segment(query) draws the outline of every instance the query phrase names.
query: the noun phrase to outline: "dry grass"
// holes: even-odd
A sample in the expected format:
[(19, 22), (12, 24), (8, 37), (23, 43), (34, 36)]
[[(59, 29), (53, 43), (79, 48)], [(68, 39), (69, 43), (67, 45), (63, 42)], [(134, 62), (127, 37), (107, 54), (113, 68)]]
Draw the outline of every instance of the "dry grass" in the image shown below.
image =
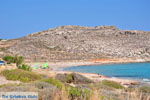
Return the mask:
[[(61, 82), (61, 81), (54, 78), (47, 78), (49, 77), (44, 78), (44, 77), (40, 75), (29, 71), (25, 71), (20, 69), (15, 69), (11, 70), (6, 70), (1, 73), (4, 76), (8, 79), (15, 80), (19, 80), (23, 82), (31, 82), (29, 83), (23, 83), (18, 85), (14, 84), (2, 85), (0, 87), (0, 92), (3, 91), (22, 91), (26, 92), (33, 91), (39, 92), (39, 100), (150, 100), (150, 87), (131, 88), (127, 88), (121, 87), (123, 86), (118, 83), (117, 83), (110, 81), (104, 81), (100, 83), (96, 83), (80, 84), (75, 84), (74, 83), (75, 87), (70, 86), (70, 84), (65, 82)], [(66, 77), (69, 79), (73, 79), (69, 77), (70, 78)]]
[(10, 70), (5, 70), (1, 72), (1, 76), (2, 75), (8, 80), (12, 80), (17, 81), (15, 80), (19, 81), (24, 82), (29, 82), (38, 80), (42, 79), (42, 76), (33, 72), (23, 70), (19, 69), (14, 69)]

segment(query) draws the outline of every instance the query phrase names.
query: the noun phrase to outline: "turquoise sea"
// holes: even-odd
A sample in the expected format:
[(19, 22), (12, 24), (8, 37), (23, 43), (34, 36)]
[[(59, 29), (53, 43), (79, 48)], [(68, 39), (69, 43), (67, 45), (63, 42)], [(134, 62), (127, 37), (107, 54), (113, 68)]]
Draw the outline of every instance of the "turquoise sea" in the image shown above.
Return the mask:
[(101, 65), (97, 65), (81, 66), (76, 66), (65, 68), (62, 70), (71, 71), (77, 72), (90, 73), (95, 73), (100, 74), (111, 77), (126, 78), (128, 78), (140, 80), (147, 81), (149, 82), (150, 80), (150, 63), (130, 63), (128, 64), (111, 64)]

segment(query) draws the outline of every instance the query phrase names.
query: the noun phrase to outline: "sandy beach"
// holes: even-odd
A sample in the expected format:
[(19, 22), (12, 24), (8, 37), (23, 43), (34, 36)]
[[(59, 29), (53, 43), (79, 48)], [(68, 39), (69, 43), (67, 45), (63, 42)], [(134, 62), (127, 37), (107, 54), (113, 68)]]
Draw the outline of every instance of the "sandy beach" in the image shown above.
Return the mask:
[[(62, 68), (65, 67), (79, 66), (94, 65), (110, 64), (114, 64), (125, 63), (136, 63), (145, 62), (149, 62), (149, 59), (138, 59), (132, 58), (130, 59), (99, 59), (85, 60), (80, 60), (66, 61), (59, 61), (53, 62), (55, 61), (49, 62), (48, 61), (49, 66), (55, 70), (56, 69)], [(46, 62), (33, 62), (31, 63), (27, 63), (30, 65), (39, 64), (43, 64)]]
[[(54, 62), (50, 62), (48, 63), (50, 67), (50, 69), (41, 69), (33, 70), (39, 73), (45, 74), (51, 77), (53, 77), (58, 74), (71, 73), (73, 72), (69, 71), (63, 71), (62, 68), (75, 66), (79, 66), (94, 65), (110, 64), (125, 63), (133, 63), (148, 62), (148, 60), (138, 59), (94, 59), (96, 60), (82, 61), (68, 61)], [(132, 85), (140, 84), (139, 83), (139, 81), (137, 81), (129, 79), (123, 79), (119, 78), (109, 77), (102, 75), (91, 73), (83, 73), (75, 72), (82, 75), (96, 82), (99, 82), (103, 80), (107, 80), (114, 81), (120, 83), (125, 86)], [(34, 65), (36, 63), (30, 63), (30, 65)], [(43, 62), (39, 63), (42, 64), (42, 63)]]

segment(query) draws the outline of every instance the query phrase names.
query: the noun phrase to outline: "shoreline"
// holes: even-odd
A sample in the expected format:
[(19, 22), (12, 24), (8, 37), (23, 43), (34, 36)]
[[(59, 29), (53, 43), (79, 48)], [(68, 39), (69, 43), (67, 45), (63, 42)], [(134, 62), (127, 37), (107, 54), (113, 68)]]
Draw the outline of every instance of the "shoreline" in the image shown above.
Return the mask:
[[(54, 62), (50, 62), (48, 63), (51, 69), (52, 70), (47, 69), (47, 71), (43, 69), (42, 71), (47, 74), (49, 73), (53, 75), (54, 77), (57, 74), (64, 74), (73, 73), (73, 71), (65, 71), (61, 69), (68, 67), (81, 66), (97, 65), (110, 64), (116, 64), (131, 63), (144, 63), (149, 62), (149, 60), (137, 59), (115, 59), (111, 60), (107, 59), (108, 60), (102, 60), (101, 59), (94, 61), (95, 60), (87, 61), (68, 61)], [(96, 82), (99, 82), (103, 80), (107, 80), (114, 81), (120, 83), (125, 86), (133, 85), (137, 85), (142, 83), (144, 82), (132, 79), (119, 78), (115, 77), (109, 77), (102, 75), (94, 73), (88, 73), (74, 72), (80, 74)]]
[(67, 61), (53, 62), (49, 62), (49, 65), (54, 67), (52, 68), (57, 71), (57, 69), (69, 67), (85, 66), (98, 65), (102, 65), (117, 64), (121, 64), (136, 63), (149, 63), (150, 61), (150, 60), (140, 59), (133, 59), (135, 60), (131, 59), (119, 59), (111, 60), (111, 62), (108, 58), (108, 60), (102, 61), (101, 60), (97, 61), (90, 60), (88, 61), (81, 61), (83, 60), (79, 61)]

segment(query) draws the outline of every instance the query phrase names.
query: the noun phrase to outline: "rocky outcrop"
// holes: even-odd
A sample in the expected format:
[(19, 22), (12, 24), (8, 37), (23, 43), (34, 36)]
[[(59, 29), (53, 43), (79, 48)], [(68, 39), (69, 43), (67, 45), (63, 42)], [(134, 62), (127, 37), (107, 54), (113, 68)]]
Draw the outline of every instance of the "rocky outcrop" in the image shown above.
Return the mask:
[(76, 73), (73, 73), (69, 74), (58, 74), (56, 75), (56, 79), (57, 79), (63, 82), (68, 83), (80, 84), (84, 84), (93, 83), (93, 81), (87, 78), (86, 77)]
[[(6, 52), (14, 55), (18, 54), (19, 55), (25, 56), (28, 60), (35, 61), (42, 61), (63, 60), (85, 60), (89, 59), (106, 58), (142, 58), (142, 59), (146, 58), (150, 58), (150, 32), (139, 31), (121, 30), (117, 28), (114, 26), (99, 26), (93, 27), (73, 26), (61, 26), (53, 29), (49, 29), (45, 31), (35, 33), (19, 39), (13, 40), (9, 40), (9, 42), (11, 41), (15, 42), (14, 44), (10, 45), (7, 48), (4, 52)], [(7, 41), (4, 43), (7, 44)]]

